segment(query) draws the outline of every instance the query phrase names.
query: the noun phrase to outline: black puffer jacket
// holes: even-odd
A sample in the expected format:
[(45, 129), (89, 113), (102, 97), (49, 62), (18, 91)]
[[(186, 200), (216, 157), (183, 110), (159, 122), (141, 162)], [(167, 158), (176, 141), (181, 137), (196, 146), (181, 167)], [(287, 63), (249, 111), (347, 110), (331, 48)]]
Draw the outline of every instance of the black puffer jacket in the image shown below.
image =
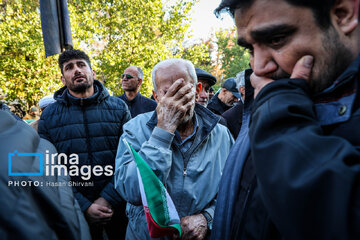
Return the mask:
[[(83, 99), (73, 97), (69, 92), (65, 86), (55, 93), (54, 97), (57, 102), (51, 105), (42, 113), (39, 125), (39, 132), (40, 136), (47, 139), (55, 145), (59, 153), (64, 153), (68, 155), (75, 153), (79, 155), (79, 167), (86, 165), (94, 166), (99, 165), (103, 166), (110, 165), (114, 168), (114, 162), (117, 150), (118, 140), (122, 133), (122, 126), (131, 118), (130, 113), (125, 103), (118, 98), (109, 96), (108, 92), (100, 82), (95, 80), (94, 85), (95, 91), (94, 95), (89, 98)], [(103, 174), (99, 176), (95, 176), (91, 173), (91, 178), (87, 180), (83, 180), (80, 176), (72, 176), (72, 180), (78, 182), (94, 182), (94, 187), (84, 186), (77, 186), (74, 190), (82, 211), (86, 210), (94, 200), (101, 196), (105, 198), (114, 207), (119, 206), (121, 199), (113, 187), (113, 183), (112, 176), (107, 176)]]

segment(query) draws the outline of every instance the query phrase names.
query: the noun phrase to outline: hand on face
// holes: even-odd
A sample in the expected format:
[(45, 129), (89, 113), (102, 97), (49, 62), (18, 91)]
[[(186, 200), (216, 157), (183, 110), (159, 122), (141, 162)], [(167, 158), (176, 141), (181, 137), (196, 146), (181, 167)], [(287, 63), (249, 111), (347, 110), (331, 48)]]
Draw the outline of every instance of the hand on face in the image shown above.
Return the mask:
[[(290, 78), (301, 78), (307, 81), (309, 81), (310, 76), (313, 64), (313, 57), (309, 55), (305, 55), (307, 56), (304, 56), (298, 60), (294, 67)], [(250, 76), (251, 83), (254, 89), (254, 99), (261, 90), (264, 87), (268, 84), (274, 81), (273, 79), (265, 77), (260, 77), (252, 73), (251, 78)]]
[(158, 122), (156, 126), (172, 133), (174, 133), (178, 126), (188, 120), (187, 118), (191, 117), (191, 110), (194, 106), (195, 102), (195, 92), (193, 84), (187, 83), (182, 78), (175, 81), (170, 87), (166, 93), (159, 93), (160, 97), (158, 97), (158, 104), (156, 109), (157, 113)]

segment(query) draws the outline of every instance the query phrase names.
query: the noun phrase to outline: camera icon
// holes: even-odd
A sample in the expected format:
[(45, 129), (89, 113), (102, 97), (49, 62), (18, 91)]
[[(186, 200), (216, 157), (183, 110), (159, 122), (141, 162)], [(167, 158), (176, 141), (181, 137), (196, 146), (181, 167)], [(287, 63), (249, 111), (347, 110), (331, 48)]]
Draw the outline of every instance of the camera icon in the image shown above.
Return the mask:
[[(41, 153), (19, 153), (16, 149), (13, 153), (9, 153), (8, 156), (8, 175), (11, 176), (42, 176), (43, 174), (43, 154)], [(13, 167), (12, 169), (13, 163), (15, 161), (28, 161), (31, 159), (25, 159), (30, 157), (39, 157), (40, 161), (39, 162), (40, 166), (39, 167), (40, 171), (38, 172), (31, 172), (32, 169), (30, 167), (27, 172), (23, 172), (23, 169), (20, 170), (22, 171), (13, 171)]]

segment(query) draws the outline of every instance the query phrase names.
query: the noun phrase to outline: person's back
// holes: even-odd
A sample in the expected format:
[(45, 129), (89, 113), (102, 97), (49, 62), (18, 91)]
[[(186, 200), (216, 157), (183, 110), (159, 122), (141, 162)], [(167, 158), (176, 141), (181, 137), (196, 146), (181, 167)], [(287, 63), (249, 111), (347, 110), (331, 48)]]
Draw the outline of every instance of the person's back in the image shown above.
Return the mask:
[(55, 175), (46, 176), (44, 171), (42, 175), (36, 176), (25, 176), (29, 173), (39, 173), (41, 168), (45, 169), (45, 158), (42, 165), (39, 157), (16, 157), (23, 153), (35, 153), (42, 154), (43, 158), (48, 154), (53, 154), (57, 151), (50, 142), (40, 138), (32, 128), (22, 121), (18, 121), (5, 111), (0, 110), (0, 150), (1, 158), (0, 177), (0, 189), (2, 193), (0, 200), (1, 211), (0, 214), (0, 239), (89, 239), (90, 235), (86, 222), (74, 197), (70, 186), (63, 186), (61, 188), (46, 186), (49, 183), (57, 183), (68, 179), (61, 180)]

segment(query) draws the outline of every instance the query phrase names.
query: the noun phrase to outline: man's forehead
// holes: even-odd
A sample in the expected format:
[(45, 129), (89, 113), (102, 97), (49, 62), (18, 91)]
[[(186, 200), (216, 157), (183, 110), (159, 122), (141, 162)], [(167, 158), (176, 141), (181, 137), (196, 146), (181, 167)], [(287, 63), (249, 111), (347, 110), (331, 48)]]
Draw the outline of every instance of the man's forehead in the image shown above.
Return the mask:
[(87, 64), (86, 60), (84, 59), (72, 59), (64, 63), (64, 66), (71, 64), (82, 63), (86, 63)]
[(261, 0), (256, 0), (252, 5), (246, 8), (240, 9), (236, 9), (234, 13), (236, 28), (237, 26), (238, 40), (240, 42), (245, 41), (245, 38), (251, 37), (251, 34), (259, 32), (260, 33), (266, 32), (266, 30), (270, 30), (287, 25), (298, 24), (298, 20), (300, 17), (296, 15), (297, 11), (302, 8), (292, 5), (283, 0), (271, 0), (267, 1)]
[(126, 67), (125, 71), (132, 72), (137, 72), (137, 68), (133, 66), (131, 66), (127, 68)]

